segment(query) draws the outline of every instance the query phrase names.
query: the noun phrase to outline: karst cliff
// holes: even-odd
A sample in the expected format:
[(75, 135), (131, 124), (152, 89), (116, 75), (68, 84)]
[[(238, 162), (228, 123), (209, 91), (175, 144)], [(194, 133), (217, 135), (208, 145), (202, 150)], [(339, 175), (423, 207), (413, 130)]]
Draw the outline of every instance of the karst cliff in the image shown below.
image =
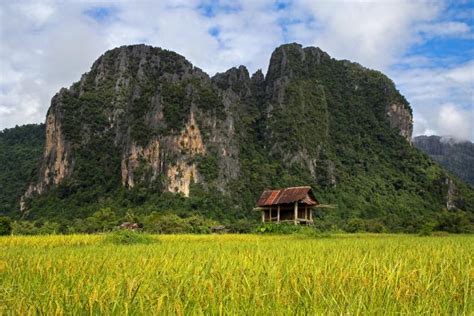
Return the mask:
[(36, 198), (54, 191), (66, 199), (98, 187), (103, 194), (112, 194), (118, 187), (130, 190), (141, 188), (155, 192), (170, 192), (189, 197), (196, 185), (205, 192), (216, 192), (233, 201), (242, 209), (248, 209), (263, 188), (305, 184), (314, 186), (323, 197), (345, 209), (361, 211), (368, 208), (375, 214), (386, 211), (392, 205), (408, 200), (403, 206), (407, 211), (422, 203), (424, 208), (440, 209), (446, 204), (447, 176), (411, 145), (412, 127), (412, 113), (409, 104), (390, 79), (381, 73), (351, 62), (335, 60), (319, 48), (288, 44), (275, 48), (265, 75), (260, 70), (251, 75), (244, 65), (210, 76), (177, 53), (145, 45), (122, 46), (106, 52), (93, 63), (91, 70), (69, 88), (63, 88), (53, 97), (46, 118), (46, 142), (42, 159), (21, 200), (22, 208), (28, 211)]

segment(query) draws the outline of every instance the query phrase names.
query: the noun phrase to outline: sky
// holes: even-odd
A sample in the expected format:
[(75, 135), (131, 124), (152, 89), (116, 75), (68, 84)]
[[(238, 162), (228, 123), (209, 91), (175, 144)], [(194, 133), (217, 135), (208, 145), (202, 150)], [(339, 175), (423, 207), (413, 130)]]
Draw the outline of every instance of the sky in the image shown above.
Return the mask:
[(244, 64), (252, 73), (259, 69), (266, 73), (271, 52), (279, 45), (292, 42), (319, 47), (336, 59), (347, 59), (386, 73), (411, 104), (414, 115), (414, 135), (440, 135), (451, 136), (461, 140), (474, 140), (474, 111), (473, 107), (474, 75), (474, 1), (418, 1), (414, 0), (338, 1), (299, 0), (291, 1), (246, 0), (228, 1), (208, 0), (142, 1), (0, 1), (0, 130), (22, 124), (44, 122), (51, 98), (62, 87), (68, 87), (90, 69), (93, 62), (107, 50), (118, 46), (143, 43), (175, 51), (211, 75)]

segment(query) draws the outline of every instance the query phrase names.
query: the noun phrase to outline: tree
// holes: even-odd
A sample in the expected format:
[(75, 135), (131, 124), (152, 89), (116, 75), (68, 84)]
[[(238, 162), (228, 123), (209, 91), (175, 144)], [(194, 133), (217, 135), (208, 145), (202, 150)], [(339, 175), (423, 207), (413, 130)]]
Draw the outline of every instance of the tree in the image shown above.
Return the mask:
[(352, 218), (348, 220), (346, 225), (344, 230), (350, 233), (354, 233), (367, 230), (366, 229), (365, 223), (362, 219), (358, 218)]
[(466, 212), (458, 211), (452, 211), (444, 210), (438, 214), (438, 224), (435, 228), (438, 230), (445, 231), (453, 233), (468, 233), (473, 231), (473, 227)]
[(0, 216), (0, 235), (10, 235), (12, 231), (12, 227), (10, 218), (5, 216)]
[(118, 225), (116, 214), (109, 208), (103, 208), (93, 214), (92, 216), (87, 218), (87, 221), (89, 232), (97, 232), (102, 231), (102, 232), (111, 230)]

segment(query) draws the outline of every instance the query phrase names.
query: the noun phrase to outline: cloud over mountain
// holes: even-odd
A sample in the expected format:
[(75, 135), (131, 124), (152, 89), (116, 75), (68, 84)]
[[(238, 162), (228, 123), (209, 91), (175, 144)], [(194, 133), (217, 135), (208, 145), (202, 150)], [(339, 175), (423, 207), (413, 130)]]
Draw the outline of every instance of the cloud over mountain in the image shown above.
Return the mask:
[[(267, 68), (267, 57), (280, 43), (297, 41), (305, 45), (319, 46), (336, 58), (349, 59), (389, 74), (411, 103), (415, 113), (415, 134), (449, 132), (458, 137), (474, 139), (472, 128), (469, 123), (472, 119), (473, 62), (472, 57), (472, 4), (460, 2), (421, 2), (405, 1), (373, 3), (361, 2), (318, 2), (301, 0), (293, 1), (164, 1), (152, 4), (148, 1), (126, 2), (75, 2), (43, 1), (1, 2), (0, 7), (0, 128), (44, 120), (46, 110), (54, 93), (64, 86), (68, 86), (81, 74), (87, 71), (92, 61), (107, 49), (126, 44), (145, 43), (174, 50), (188, 57), (194, 64), (212, 74), (240, 64), (246, 65), (250, 71)], [(461, 121), (453, 125), (448, 124), (456, 112)]]

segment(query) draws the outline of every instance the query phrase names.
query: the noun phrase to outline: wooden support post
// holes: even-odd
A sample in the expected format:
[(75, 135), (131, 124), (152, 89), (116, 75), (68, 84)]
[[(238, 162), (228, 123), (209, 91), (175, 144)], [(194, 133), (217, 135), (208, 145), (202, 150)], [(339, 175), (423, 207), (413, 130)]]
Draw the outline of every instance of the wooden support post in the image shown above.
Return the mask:
[(307, 210), (307, 205), (305, 205), (305, 219), (308, 220), (308, 216), (307, 212), (308, 208)]
[(269, 222), (273, 221), (272, 220), (272, 207), (270, 207), (269, 212)]
[(310, 221), (314, 220), (312, 218), (312, 209), (309, 210), (310, 216)]
[(265, 221), (265, 209), (263, 209), (262, 212), (262, 223), (266, 222)]
[(281, 222), (280, 221), (280, 205), (278, 205), (277, 210), (277, 223)]
[(298, 202), (295, 202), (294, 209), (294, 224), (297, 225), (297, 221), (298, 209)]

